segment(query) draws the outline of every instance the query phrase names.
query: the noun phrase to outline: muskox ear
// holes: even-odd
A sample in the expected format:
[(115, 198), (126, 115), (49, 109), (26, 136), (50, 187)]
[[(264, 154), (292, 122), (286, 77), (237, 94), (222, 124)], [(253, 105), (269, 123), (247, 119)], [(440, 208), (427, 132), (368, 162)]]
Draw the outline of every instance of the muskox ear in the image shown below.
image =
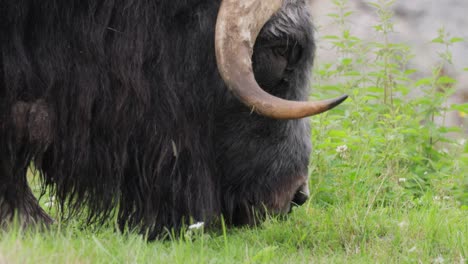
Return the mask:
[(228, 87), (238, 99), (254, 111), (262, 115), (277, 119), (294, 119), (301, 118), (318, 114), (328, 110), (338, 105), (346, 99), (347, 95), (332, 99), (315, 102), (300, 102), (285, 100), (271, 95), (261, 89), (255, 79), (253, 71), (251, 58), (255, 41), (260, 31), (267, 21), (280, 9), (283, 4), (283, 0), (223, 0), (218, 15), (216, 27), (215, 44), (217, 63), (219, 71), (221, 75)]

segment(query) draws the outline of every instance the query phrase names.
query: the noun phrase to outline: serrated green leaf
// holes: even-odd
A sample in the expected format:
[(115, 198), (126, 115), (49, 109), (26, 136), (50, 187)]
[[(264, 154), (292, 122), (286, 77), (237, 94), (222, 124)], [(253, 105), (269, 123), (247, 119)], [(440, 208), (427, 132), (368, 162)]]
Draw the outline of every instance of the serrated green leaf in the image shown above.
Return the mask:
[(374, 7), (375, 8), (380, 9), (380, 5), (377, 3), (372, 2), (368, 2), (367, 4)]
[(425, 78), (423, 78), (418, 80), (418, 81), (415, 82), (415, 86), (419, 86), (430, 85), (433, 83), (433, 78), (429, 77)]
[(361, 73), (357, 71), (353, 71), (355, 70), (347, 72), (346, 71), (345, 76), (361, 76)]
[(438, 43), (443, 44), (444, 43), (444, 39), (442, 37), (438, 37), (430, 41), (433, 43)]
[(383, 26), (381, 25), (377, 25), (372, 27), (377, 31), (382, 31), (383, 30)]
[[(462, 129), (459, 127), (447, 127), (441, 126), (443, 127), (439, 127), (438, 129), (440, 133), (457, 133), (462, 132)], [(449, 142), (448, 140), (447, 142)]]
[(456, 82), (456, 80), (450, 77), (446, 76), (442, 76), (437, 80), (437, 84), (452, 84)]
[(351, 64), (353, 61), (351, 58), (345, 58), (341, 60), (341, 62), (343, 66), (347, 66)]
[(465, 41), (464, 38), (459, 37), (455, 37), (450, 39), (450, 43), (464, 42)]
[(455, 104), (450, 106), (450, 109), (453, 110), (459, 111), (464, 113), (467, 114), (468, 114), (468, 103), (465, 103), (461, 104)]
[(410, 75), (417, 72), (417, 70), (413, 69), (409, 69), (405, 71), (404, 74), (406, 75)]
[(349, 11), (347, 12), (346, 12), (342, 15), (345, 17), (347, 17), (353, 14), (353, 11)]

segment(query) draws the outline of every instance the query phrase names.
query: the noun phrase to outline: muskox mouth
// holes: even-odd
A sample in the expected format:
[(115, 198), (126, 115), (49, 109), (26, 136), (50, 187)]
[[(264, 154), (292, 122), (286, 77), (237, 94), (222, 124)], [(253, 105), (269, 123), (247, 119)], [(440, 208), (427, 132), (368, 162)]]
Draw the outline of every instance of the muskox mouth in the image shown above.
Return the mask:
[(347, 95), (332, 99), (314, 102), (301, 102), (285, 100), (271, 95), (260, 88), (254, 77), (252, 61), (253, 48), (257, 37), (262, 28), (265, 24), (283, 5), (283, 0), (223, 0), (218, 15), (216, 27), (215, 42), (216, 55), (218, 68), (221, 75), (228, 87), (238, 99), (251, 109), (259, 114), (276, 119), (294, 119), (301, 118), (318, 114), (333, 108), (343, 102), (347, 97)]

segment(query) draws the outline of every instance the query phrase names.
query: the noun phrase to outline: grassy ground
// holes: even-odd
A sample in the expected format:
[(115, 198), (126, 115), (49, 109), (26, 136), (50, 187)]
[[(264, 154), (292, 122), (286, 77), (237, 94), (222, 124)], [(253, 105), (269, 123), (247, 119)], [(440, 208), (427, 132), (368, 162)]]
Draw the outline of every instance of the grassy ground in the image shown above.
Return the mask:
[[(382, 20), (375, 28), (382, 37), (382, 42), (366, 43), (353, 36), (346, 20), (349, 16), (344, 0), (334, 0), (338, 12), (333, 15), (342, 29), (342, 35), (326, 36), (323, 40), (333, 43), (341, 59), (333, 64), (315, 66), (314, 97), (326, 98), (346, 92), (350, 94), (350, 99), (338, 109), (312, 118), (312, 141), (314, 145), (310, 167), (311, 200), (303, 206), (296, 209), (287, 220), (269, 219), (259, 227), (210, 231), (192, 230), (177, 239), (147, 243), (142, 237), (134, 234), (119, 234), (111, 227), (96, 228), (84, 226), (75, 220), (56, 225), (46, 232), (31, 231), (21, 232), (17, 227), (0, 233), (0, 264), (7, 263), (468, 263), (468, 148), (464, 132), (459, 128), (446, 127), (434, 120), (442, 120), (447, 110), (458, 110), (461, 116), (468, 114), (467, 104), (443, 108), (444, 100), (453, 93), (454, 80), (442, 75), (443, 64), (451, 63), (450, 48), (462, 39), (450, 38), (441, 30), (433, 42), (442, 47), (441, 65), (436, 65), (431, 76), (415, 80), (414, 70), (406, 68), (406, 60), (411, 52), (404, 46), (388, 42), (388, 35), (393, 34), (387, 1), (376, 1), (374, 6)], [(416, 89), (422, 91), (421, 97), (408, 98), (403, 96)], [(44, 207), (48, 207), (47, 198), (41, 201)]]
[(452, 206), (450, 202), (434, 201), (413, 209), (405, 209), (390, 207), (366, 208), (349, 203), (323, 207), (310, 203), (294, 212), (288, 220), (284, 221), (269, 220), (259, 228), (239, 229), (229, 229), (226, 233), (213, 231), (205, 233), (196, 231), (178, 240), (147, 243), (141, 236), (130, 234), (125, 235), (116, 233), (109, 227), (97, 231), (90, 228), (81, 229), (71, 222), (67, 227), (55, 227), (49, 232), (26, 232), (12, 231), (2, 234), (0, 240), (0, 263), (397, 263), (465, 263), (468, 252), (468, 220), (467, 211)]

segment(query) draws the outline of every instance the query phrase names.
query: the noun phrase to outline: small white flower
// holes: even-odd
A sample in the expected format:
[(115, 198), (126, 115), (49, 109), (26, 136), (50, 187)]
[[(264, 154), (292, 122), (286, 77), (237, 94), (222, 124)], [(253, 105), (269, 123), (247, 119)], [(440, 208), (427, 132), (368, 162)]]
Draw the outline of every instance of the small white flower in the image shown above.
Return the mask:
[(405, 178), (400, 178), (399, 177), (398, 182), (405, 182), (408, 180)]
[(203, 227), (204, 226), (204, 222), (198, 222), (194, 224), (193, 224), (188, 227), (189, 230), (199, 229)]
[(440, 200), (440, 196), (434, 196), (433, 199), (437, 201)]
[(413, 252), (417, 250), (417, 248), (418, 247), (414, 246), (412, 248), (407, 251), (409, 252)]
[(459, 263), (464, 264), (466, 263), (466, 259), (461, 255), (461, 252), (459, 258)]
[(347, 151), (348, 149), (347, 145), (340, 145), (342, 146), (338, 146), (336, 149), (336, 152), (339, 153), (343, 153)]
[(403, 221), (399, 223), (398, 222), (398, 226), (401, 228), (405, 227), (409, 225), (408, 222), (404, 221)]
[(443, 257), (439, 255), (436, 259), (433, 260), (433, 263), (437, 263), (438, 264), (444, 263), (444, 261), (445, 261)]
[(52, 208), (50, 207), (54, 206), (56, 198), (54, 197), (56, 196), (50, 196), (49, 199), (49, 201), (45, 202), (44, 205), (49, 208)]
[(449, 196), (443, 196), (443, 200), (449, 200), (452, 198)]
[(464, 146), (466, 142), (466, 139), (460, 139), (459, 141), (459, 145)]
[(429, 173), (426, 171), (425, 170), (424, 175), (427, 175)]

